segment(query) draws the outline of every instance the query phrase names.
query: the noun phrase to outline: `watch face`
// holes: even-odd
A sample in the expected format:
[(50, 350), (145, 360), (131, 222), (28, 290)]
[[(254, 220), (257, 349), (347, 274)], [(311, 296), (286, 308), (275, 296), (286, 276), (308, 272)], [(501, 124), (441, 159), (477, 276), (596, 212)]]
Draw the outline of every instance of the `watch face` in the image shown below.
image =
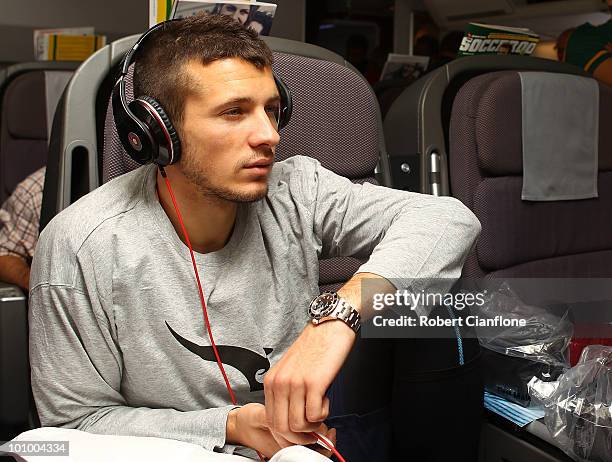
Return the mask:
[(311, 303), (309, 309), (309, 314), (311, 318), (318, 319), (324, 317), (330, 314), (333, 310), (338, 300), (337, 294), (325, 292), (319, 296), (314, 299)]

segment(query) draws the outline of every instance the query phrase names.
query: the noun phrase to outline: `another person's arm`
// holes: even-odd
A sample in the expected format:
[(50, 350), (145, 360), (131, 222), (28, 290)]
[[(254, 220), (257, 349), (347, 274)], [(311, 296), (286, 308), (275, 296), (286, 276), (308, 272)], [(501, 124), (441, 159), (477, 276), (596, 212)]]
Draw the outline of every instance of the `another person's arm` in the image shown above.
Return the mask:
[(593, 76), (598, 80), (608, 85), (612, 86), (612, 53), (610, 53), (610, 56), (599, 64), (593, 71)]
[(0, 281), (16, 284), (27, 292), (28, 288), (30, 271), (29, 261), (31, 260), (38, 237), (39, 221), (42, 198), (44, 175), (44, 169), (40, 169), (29, 176), (25, 180), (18, 184), (13, 193), (3, 205), (0, 211)]
[(30, 267), (22, 257), (11, 255), (0, 255), (0, 281), (6, 282), (10, 284), (15, 284), (27, 292), (28, 288), (30, 271)]

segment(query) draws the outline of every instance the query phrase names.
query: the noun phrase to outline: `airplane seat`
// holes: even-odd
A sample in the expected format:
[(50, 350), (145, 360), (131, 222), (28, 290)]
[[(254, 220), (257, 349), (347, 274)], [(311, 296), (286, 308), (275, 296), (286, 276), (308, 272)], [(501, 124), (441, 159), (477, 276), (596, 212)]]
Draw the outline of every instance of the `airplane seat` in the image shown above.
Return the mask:
[(388, 156), (390, 180), (388, 184), (394, 188), (438, 195), (449, 195), (448, 164), (448, 145), (450, 117), (453, 102), (460, 88), (473, 77), (495, 71), (512, 69), (542, 71), (578, 75), (587, 75), (577, 67), (549, 60), (522, 56), (504, 55), (506, 56), (472, 56), (455, 59), (425, 75), (409, 86), (395, 99), (384, 119), (383, 125)]
[[(10, 65), (0, 71), (0, 205), (10, 196), (17, 184), (46, 163), (50, 126), (59, 98), (78, 63), (72, 62), (33, 62)], [(0, 440), (8, 439), (21, 429), (31, 425), (38, 418), (30, 413), (29, 370), (27, 359), (27, 298), (17, 286), (0, 282), (0, 371)]]
[[(482, 225), (482, 233), (464, 268), (464, 277), (476, 278), (612, 278), (612, 240), (606, 231), (612, 224), (612, 134), (606, 128), (612, 119), (612, 88), (600, 83), (594, 84), (598, 90), (599, 106), (596, 110), (599, 126), (595, 141), (597, 148), (596, 171), (597, 197), (575, 200), (522, 200), (527, 169), (523, 152), (525, 144), (523, 125), (526, 116), (521, 86), (521, 72), (513, 70), (493, 72), (475, 77), (461, 87), (453, 103), (449, 134), (449, 191), (476, 214)], [(559, 450), (560, 443), (552, 438), (541, 421), (534, 421), (522, 431), (494, 415), (489, 415), (489, 420), (483, 428), (482, 462), (515, 462), (528, 460), (565, 461), (571, 459)], [(558, 124), (575, 138), (580, 139), (581, 127), (564, 126), (560, 116), (553, 124)], [(577, 164), (565, 163), (568, 179)], [(542, 121), (541, 132), (550, 134), (546, 122)], [(568, 84), (564, 98), (569, 98), (573, 89)], [(542, 74), (555, 84), (554, 73)]]
[[(470, 208), (480, 219), (483, 230), (475, 250), (463, 269), (466, 277), (509, 278), (525, 277), (550, 278), (607, 278), (612, 277), (612, 238), (604, 231), (612, 226), (612, 134), (606, 128), (612, 120), (612, 88), (599, 82), (599, 120), (597, 198), (579, 200), (521, 201), (524, 177), (521, 94), (521, 73), (517, 71), (498, 71), (473, 78), (460, 89), (453, 104), (449, 136), (449, 177), (451, 194)], [(572, 135), (581, 129), (572, 127)]]

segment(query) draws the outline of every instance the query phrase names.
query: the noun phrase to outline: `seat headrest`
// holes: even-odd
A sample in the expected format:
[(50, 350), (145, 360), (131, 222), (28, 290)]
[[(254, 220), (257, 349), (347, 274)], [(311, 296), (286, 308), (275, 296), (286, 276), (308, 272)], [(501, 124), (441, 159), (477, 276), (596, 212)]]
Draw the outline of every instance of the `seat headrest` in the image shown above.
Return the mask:
[[(468, 107), (462, 112), (475, 120), (478, 165), (486, 176), (521, 175), (523, 171), (522, 152), (522, 124), (521, 81), (518, 71), (502, 71), (485, 74), (472, 79), (461, 89), (470, 93)], [(599, 171), (612, 171), (612, 131), (602, 128), (612, 124), (612, 87), (600, 84), (599, 110), (599, 145)]]
[(17, 138), (48, 140), (45, 95), (45, 71), (34, 71), (17, 76), (7, 87), (3, 103), (3, 113), (6, 118), (5, 122), (8, 132), (12, 137)]
[(294, 155), (303, 154), (317, 159), (325, 167), (343, 176), (353, 179), (371, 176), (378, 160), (379, 150), (379, 132), (377, 124), (377, 104), (373, 92), (363, 78), (350, 69), (332, 62), (284, 53), (274, 53), (274, 69), (288, 85), (293, 95), (294, 110), (290, 124), (282, 131), (280, 144), (277, 149), (277, 160), (283, 160)]

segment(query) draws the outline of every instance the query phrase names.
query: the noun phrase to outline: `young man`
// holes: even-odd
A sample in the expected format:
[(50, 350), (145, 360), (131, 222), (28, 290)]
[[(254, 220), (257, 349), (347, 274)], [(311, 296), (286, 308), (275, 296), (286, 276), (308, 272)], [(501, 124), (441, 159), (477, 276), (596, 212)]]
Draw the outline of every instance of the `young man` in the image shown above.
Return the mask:
[(328, 171), (312, 158), (296, 157), (274, 165), (274, 151), (279, 142), (276, 120), (280, 99), (271, 69), (272, 54), (256, 33), (223, 16), (198, 16), (168, 25), (147, 40), (137, 59), (134, 81), (136, 95), (153, 97), (160, 103), (177, 130), (182, 150), (180, 162), (165, 169), (193, 247), (215, 340), (240, 408), (230, 404), (225, 382), (215, 362), (188, 251), (166, 182), (154, 165), (145, 166), (103, 185), (58, 215), (42, 232), (34, 262), (31, 290), (30, 345), (33, 389), (42, 424), (76, 428), (97, 433), (156, 436), (192, 442), (212, 450), (233, 451), (235, 445), (252, 447), (268, 457), (285, 445), (313, 443), (310, 431), (328, 431), (322, 423), (330, 409), (325, 394), (356, 340), (355, 325), (343, 318), (312, 324), (307, 314), (310, 301), (318, 295), (318, 259), (347, 254), (369, 260), (338, 293), (349, 313), (362, 311), (361, 279), (373, 278), (387, 290), (396, 289), (386, 280), (396, 278), (457, 278), (480, 229), (477, 219), (459, 201), (353, 183)]
[(0, 281), (6, 282), (17, 285), (27, 292), (29, 287), (30, 264), (33, 256), (39, 232), (40, 215), (44, 183), (45, 166), (34, 172), (17, 185), (11, 196), (5, 202), (0, 210)]
[[(565, 53), (565, 61), (578, 66), (590, 73), (597, 79), (606, 84), (612, 85), (612, 18), (606, 22), (598, 26), (587, 23), (581, 25), (571, 32), (568, 38)], [(612, 0), (607, 1), (611, 14), (612, 12)]]

